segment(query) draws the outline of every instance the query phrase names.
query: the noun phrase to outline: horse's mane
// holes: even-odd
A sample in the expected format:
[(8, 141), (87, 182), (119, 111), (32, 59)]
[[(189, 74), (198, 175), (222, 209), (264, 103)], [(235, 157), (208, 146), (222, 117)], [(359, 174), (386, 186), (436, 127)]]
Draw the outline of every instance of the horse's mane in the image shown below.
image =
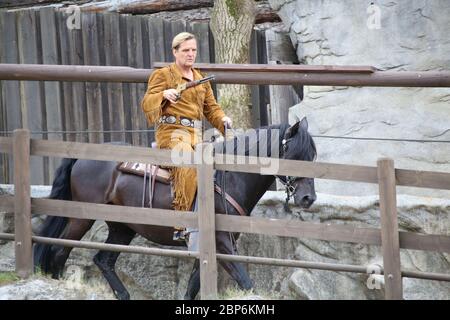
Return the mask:
[[(277, 158), (282, 156), (282, 150), (281, 145), (286, 131), (290, 126), (285, 123), (257, 128), (250, 132), (246, 131), (245, 133), (236, 135), (233, 139), (229, 139), (225, 141), (217, 142), (213, 144), (216, 153), (221, 153), (250, 156), (256, 156), (273, 157)], [(295, 142), (288, 147), (298, 149), (301, 153), (296, 155), (300, 159), (311, 161), (315, 158), (317, 153), (314, 141), (309, 133), (305, 129), (304, 132), (300, 132), (296, 135)], [(278, 154), (275, 155), (271, 154), (272, 147), (272, 143), (278, 143)], [(262, 143), (266, 144), (263, 154), (260, 154), (260, 148), (264, 147)], [(274, 130), (277, 130), (278, 136), (273, 134)], [(264, 134), (260, 134), (262, 130), (266, 130)], [(265, 141), (260, 141), (262, 137)], [(300, 126), (299, 130), (302, 130)], [(245, 142), (245, 148), (243, 145)]]
[[(236, 154), (248, 156), (251, 155), (259, 155), (259, 147), (262, 142), (266, 143), (268, 154), (264, 156), (270, 157), (274, 156), (278, 158), (279, 154), (275, 155), (270, 154), (276, 136), (273, 134), (274, 130), (278, 130), (278, 141), (276, 141), (281, 151), (281, 142), (287, 129), (290, 125), (283, 123), (281, 124), (271, 125), (253, 129), (237, 135), (232, 139), (226, 139), (228, 140), (213, 143), (216, 153)], [(266, 138), (265, 141), (261, 141), (262, 138)], [(263, 129), (265, 132), (263, 135)], [(254, 142), (256, 137), (256, 143)], [(245, 142), (245, 148), (243, 145)]]

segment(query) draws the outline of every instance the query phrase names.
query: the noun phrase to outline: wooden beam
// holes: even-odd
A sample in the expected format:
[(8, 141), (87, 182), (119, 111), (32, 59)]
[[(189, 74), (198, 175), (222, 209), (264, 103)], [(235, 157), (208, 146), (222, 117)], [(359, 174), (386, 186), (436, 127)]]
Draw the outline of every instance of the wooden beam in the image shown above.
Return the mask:
[(61, 200), (33, 198), (31, 202), (31, 208), (33, 213), (38, 214), (44, 214), (81, 219), (102, 220), (126, 223), (143, 224), (155, 225), (172, 227), (177, 226), (197, 228), (197, 215), (189, 211), (185, 212), (153, 208), (151, 209), (138, 207), (118, 206), (102, 204), (96, 204)]
[(450, 190), (450, 173), (446, 172), (436, 172), (415, 170), (395, 169), (395, 176), (397, 185), (402, 186), (408, 186), (426, 188), (432, 188), (437, 189)]
[(435, 251), (445, 253), (450, 253), (450, 236), (446, 235), (430, 234), (422, 234), (407, 232), (400, 231), (399, 234), (400, 248), (405, 249), (419, 250), (430, 251)]
[[(216, 217), (216, 230), (221, 231), (251, 233), (278, 236), (293, 237), (320, 240), (356, 243), (381, 246), (381, 236), (380, 229), (356, 227), (349, 225), (326, 224), (298, 221), (287, 219), (269, 219), (261, 217), (245, 217), (217, 214)], [(442, 235), (426, 235), (407, 232), (399, 232), (400, 248), (407, 249), (433, 251), (446, 253), (450, 253), (450, 236)]]
[(28, 130), (24, 129), (18, 129), (14, 131), (13, 142), (14, 172), (14, 215), (15, 241), (16, 273), (22, 278), (28, 278), (33, 272), (32, 240), (31, 213), (30, 182), (30, 134)]
[(214, 187), (213, 183), (214, 179), (213, 158), (212, 156), (213, 152), (212, 144), (204, 144), (195, 151), (202, 154), (203, 163), (198, 166), (198, 214), (199, 236), (199, 251), (200, 273), (200, 291), (202, 300), (217, 299), (217, 282), (218, 278), (216, 252), (216, 240), (215, 235), (216, 231), (215, 220), (214, 193)]
[(245, 172), (261, 174), (266, 174), (287, 175), (314, 178), (371, 183), (377, 183), (377, 171), (376, 167), (353, 165), (337, 164), (305, 161), (280, 159), (276, 158), (236, 156), (231, 156), (227, 155), (224, 160), (223, 154), (215, 153), (215, 169), (240, 172)]
[(385, 297), (389, 300), (396, 300), (404, 298), (403, 297), (400, 254), (400, 246), (396, 202), (396, 190), (394, 160), (384, 158), (377, 161), (378, 167), (379, 190), (380, 198), (380, 209), (381, 231), (382, 244), (383, 262), (385, 285)]
[[(249, 217), (229, 216), (216, 214), (216, 230), (221, 231), (251, 233), (278, 236), (294, 237), (330, 241), (357, 243), (381, 246), (381, 238), (380, 229), (355, 227), (350, 225), (330, 225), (285, 219), (269, 219), (261, 217)], [(169, 226), (172, 224), (197, 225), (197, 216), (159, 209), (147, 220), (148, 214), (144, 214), (142, 208), (126, 207), (99, 205), (98, 209), (95, 204), (84, 203), (81, 209), (78, 202), (58, 200), (51, 200), (34, 198), (31, 200), (33, 213), (43, 213), (50, 212), (54, 215), (78, 218), (104, 219), (106, 214), (109, 220), (120, 219), (120, 213), (124, 211), (133, 212), (133, 216), (139, 214), (133, 221), (156, 223), (162, 222)], [(405, 249), (443, 252), (450, 253), (450, 236), (429, 234), (421, 234), (399, 231), (400, 248)], [(14, 211), (14, 197), (10, 195), (1, 195), (0, 200), (0, 210), (10, 212)], [(118, 222), (127, 222), (127, 218), (123, 218)], [(95, 213), (100, 209), (101, 213)]]
[[(58, 141), (42, 140), (37, 140), (31, 139), (31, 155), (67, 158), (86, 159), (109, 161), (134, 161), (143, 163), (147, 163), (167, 165), (174, 165), (171, 156), (171, 151), (162, 149), (129, 146), (115, 145)], [(183, 166), (190, 167), (194, 167), (195, 165), (182, 164)]]
[[(227, 156), (225, 162), (223, 154), (215, 153), (215, 169), (240, 172), (245, 172), (261, 174), (269, 174), (286, 175), (324, 179), (370, 183), (378, 183), (377, 172), (377, 168), (370, 166), (351, 165), (293, 160), (278, 159), (262, 157)], [(450, 190), (450, 173), (444, 172), (422, 171), (416, 170), (396, 169), (396, 181), (398, 186), (407, 186), (437, 189)], [(274, 161), (278, 161), (278, 166)], [(275, 173), (271, 167), (275, 168)]]
[(17, 80), (62, 81), (84, 81), (107, 82), (147, 82), (150, 75), (153, 69), (138, 69), (129, 67), (115, 66), (91, 66), (69, 65), (24, 64), (8, 64), (2, 63), (0, 66), (0, 80)]
[(370, 245), (381, 245), (381, 240), (380, 230), (375, 228), (361, 228), (348, 225), (324, 224), (308, 222), (296, 221), (289, 219), (270, 219), (259, 217), (246, 217), (217, 214), (216, 219), (216, 229), (222, 231), (250, 233), (279, 236), (303, 238), (331, 241), (336, 241), (367, 244)]
[[(339, 70), (307, 71), (298, 70), (289, 72), (289, 76), (286, 76), (287, 71), (277, 70), (266, 71), (262, 76), (260, 71), (242, 71), (240, 65), (235, 65), (236, 70), (220, 70), (221, 66), (201, 69), (205, 72), (215, 73), (215, 83), (267, 85), (292, 85), (296, 84), (324, 86), (336, 85), (343, 86), (403, 87), (450, 87), (450, 71), (404, 71), (400, 72), (386, 71), (371, 71), (366, 69), (362, 71)], [(133, 82), (146, 83), (153, 69), (138, 69), (127, 67), (42, 65), (8, 64), (0, 64), (0, 80), (29, 80), (52, 81), (93, 81), (116, 82)]]
[[(300, 176), (313, 178), (372, 183), (378, 183), (376, 167), (315, 162), (257, 157), (234, 156), (225, 159), (231, 163), (223, 163), (223, 154), (214, 154), (214, 169), (263, 174), (270, 174)], [(166, 150), (129, 146), (111, 145), (57, 141), (39, 140), (31, 139), (31, 155), (114, 161), (133, 161), (156, 164), (173, 165), (171, 152)], [(401, 174), (397, 177), (398, 185), (442, 189), (450, 189), (450, 174), (443, 172), (435, 172), (411, 170), (400, 170)], [(7, 138), (2, 138), (0, 142), (0, 148), (7, 150), (8, 146)], [(278, 165), (272, 168), (266, 164), (277, 161)], [(183, 164), (183, 166), (194, 167), (194, 162), (190, 164)]]
[[(216, 71), (243, 72), (278, 72), (282, 73), (301, 72), (334, 73), (358, 73), (369, 74), (378, 70), (372, 66), (347, 66), (325, 65), (294, 65), (254, 64), (221, 64), (199, 63), (195, 63), (194, 67), (202, 70), (211, 72)], [(155, 62), (153, 67), (157, 69), (169, 65), (169, 62)]]

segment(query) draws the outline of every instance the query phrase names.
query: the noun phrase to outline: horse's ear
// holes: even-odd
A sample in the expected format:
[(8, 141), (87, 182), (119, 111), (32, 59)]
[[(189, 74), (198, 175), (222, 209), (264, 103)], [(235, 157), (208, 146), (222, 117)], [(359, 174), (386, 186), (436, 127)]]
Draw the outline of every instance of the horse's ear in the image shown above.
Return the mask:
[(297, 121), (294, 125), (290, 126), (286, 131), (286, 138), (290, 138), (292, 137), (298, 132), (299, 126), (301, 122), (299, 121)]
[(304, 117), (300, 122), (300, 128), (306, 131), (308, 130), (308, 122), (306, 117)]
[(289, 138), (293, 136), (297, 133), (299, 128), (306, 131), (308, 130), (308, 122), (306, 117), (305, 116), (302, 120), (298, 121), (293, 125), (286, 130), (286, 137)]

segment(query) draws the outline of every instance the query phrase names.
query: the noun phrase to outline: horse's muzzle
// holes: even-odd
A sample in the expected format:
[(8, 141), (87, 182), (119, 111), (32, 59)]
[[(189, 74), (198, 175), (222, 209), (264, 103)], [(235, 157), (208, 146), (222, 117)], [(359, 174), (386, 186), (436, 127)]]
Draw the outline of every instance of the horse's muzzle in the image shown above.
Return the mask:
[(303, 208), (309, 208), (314, 203), (316, 199), (316, 195), (307, 194), (302, 197), (300, 201), (297, 205), (299, 205)]

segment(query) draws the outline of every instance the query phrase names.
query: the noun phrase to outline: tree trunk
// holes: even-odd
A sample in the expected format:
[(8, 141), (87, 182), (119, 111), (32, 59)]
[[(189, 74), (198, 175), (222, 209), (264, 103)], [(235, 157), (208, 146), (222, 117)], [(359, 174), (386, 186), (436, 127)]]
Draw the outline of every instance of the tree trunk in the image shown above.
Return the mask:
[[(214, 37), (216, 63), (230, 63), (245, 64), (249, 63), (249, 45), (255, 19), (256, 11), (256, 7), (253, 0), (216, 0), (214, 6), (211, 16), (211, 27)], [(218, 85), (218, 89), (219, 103), (222, 107), (227, 115), (232, 118), (234, 128), (250, 128), (252, 123), (251, 118), (251, 106), (250, 87), (243, 85)]]

